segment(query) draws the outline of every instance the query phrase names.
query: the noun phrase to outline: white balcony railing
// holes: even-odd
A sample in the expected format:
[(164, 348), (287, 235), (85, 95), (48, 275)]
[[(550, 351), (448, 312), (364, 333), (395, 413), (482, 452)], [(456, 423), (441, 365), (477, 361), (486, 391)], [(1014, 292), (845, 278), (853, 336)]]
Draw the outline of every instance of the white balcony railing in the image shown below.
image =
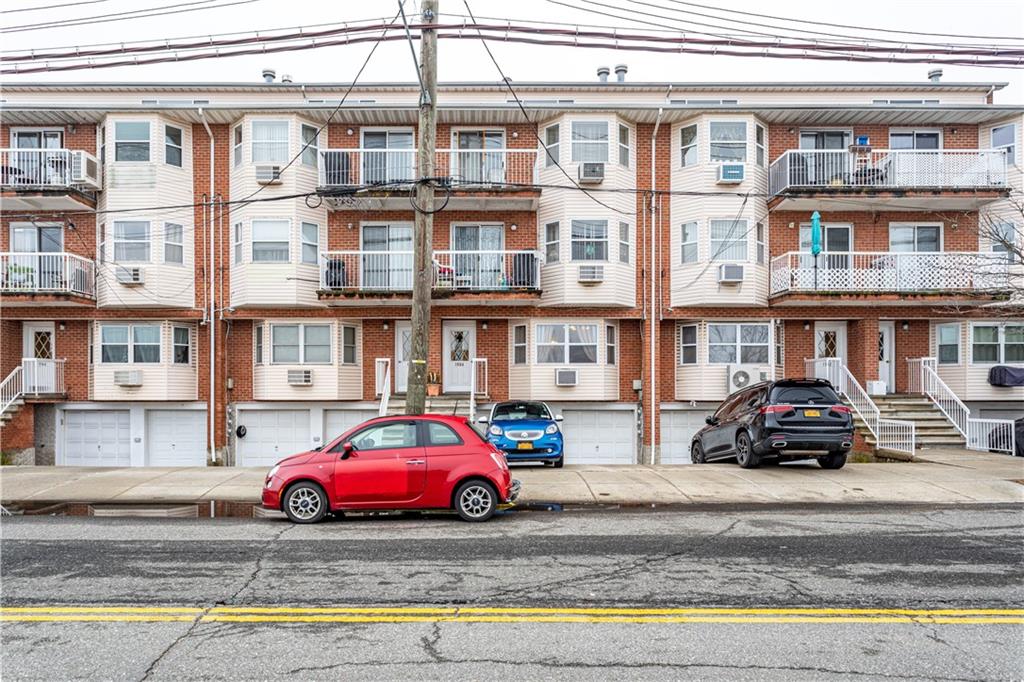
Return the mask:
[(16, 293), (53, 293), (74, 294), (91, 298), (95, 296), (95, 269), (94, 262), (81, 256), (69, 253), (23, 252), (2, 252), (0, 256), (0, 292), (11, 294)]
[[(402, 185), (411, 183), (417, 176), (416, 151), (411, 149), (356, 149), (320, 150), (319, 187), (345, 187), (373, 185)], [(435, 176), (450, 177), (453, 185), (476, 185), (531, 184), (535, 182), (536, 151), (531, 149), (437, 150), (435, 160)]]
[(775, 195), (794, 188), (875, 188), (884, 189), (935, 188), (962, 189), (999, 188), (1007, 186), (1007, 155), (1001, 150), (875, 150), (868, 152), (851, 152), (844, 150), (788, 150), (771, 164), (769, 172), (770, 194)]
[(378, 409), (378, 416), (383, 416), (387, 415), (390, 396), (391, 392), (391, 358), (375, 358), (375, 395), (380, 397), (380, 401)]
[(66, 361), (61, 359), (22, 358), (22, 392), (26, 395), (49, 395), (65, 393), (64, 370)]
[(55, 149), (9, 149), (0, 149), (0, 186), (15, 188), (71, 188), (100, 189), (100, 169), (98, 160), (93, 155), (81, 150)]
[[(464, 291), (531, 291), (540, 289), (540, 257), (536, 251), (434, 251), (434, 289)], [(333, 251), (322, 254), (320, 274), (320, 287), (325, 290), (387, 291), (411, 291), (413, 286), (413, 253), (406, 251)]]
[(962, 252), (824, 252), (816, 256), (806, 252), (788, 252), (772, 259), (770, 270), (770, 290), (772, 295), (799, 292), (930, 292), (953, 291), (998, 291), (1010, 288), (1015, 269), (1004, 253)]

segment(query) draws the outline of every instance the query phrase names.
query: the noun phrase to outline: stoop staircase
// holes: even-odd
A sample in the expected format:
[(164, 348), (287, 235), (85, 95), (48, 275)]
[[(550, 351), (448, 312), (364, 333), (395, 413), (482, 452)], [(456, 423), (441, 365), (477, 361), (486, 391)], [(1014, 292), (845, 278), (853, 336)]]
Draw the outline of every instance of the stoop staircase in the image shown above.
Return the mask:
[[(448, 415), (456, 415), (471, 418), (470, 411), (470, 401), (468, 395), (462, 396), (444, 395), (442, 396), (426, 396), (426, 412), (430, 413)], [(404, 395), (394, 395), (389, 398), (387, 405), (387, 415), (401, 415), (405, 413), (406, 400)]]
[[(925, 396), (892, 394), (883, 396), (871, 396), (882, 418), (909, 421), (915, 425), (915, 438), (917, 447), (923, 449), (945, 447), (964, 447), (965, 439), (935, 404)], [(875, 437), (855, 412), (854, 416), (855, 426), (867, 444), (873, 447), (877, 446)]]
[(7, 423), (11, 421), (24, 404), (24, 400), (19, 397), (8, 404), (2, 413), (0, 413), (0, 429), (7, 425)]

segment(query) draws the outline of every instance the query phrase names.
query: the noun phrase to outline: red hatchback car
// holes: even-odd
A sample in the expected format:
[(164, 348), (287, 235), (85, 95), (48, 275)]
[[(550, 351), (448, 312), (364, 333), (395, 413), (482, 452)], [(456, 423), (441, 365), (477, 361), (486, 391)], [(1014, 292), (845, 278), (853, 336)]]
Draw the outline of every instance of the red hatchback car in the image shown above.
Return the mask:
[(465, 521), (485, 521), (491, 517), (500, 503), (514, 501), (519, 491), (519, 482), (512, 479), (504, 454), (488, 442), (462, 417), (439, 415), (378, 417), (359, 425), (319, 449), (297, 454), (281, 460), (267, 475), (261, 499), (265, 508), (283, 511), (294, 523), (315, 523), (328, 513), (355, 510), (454, 509)]

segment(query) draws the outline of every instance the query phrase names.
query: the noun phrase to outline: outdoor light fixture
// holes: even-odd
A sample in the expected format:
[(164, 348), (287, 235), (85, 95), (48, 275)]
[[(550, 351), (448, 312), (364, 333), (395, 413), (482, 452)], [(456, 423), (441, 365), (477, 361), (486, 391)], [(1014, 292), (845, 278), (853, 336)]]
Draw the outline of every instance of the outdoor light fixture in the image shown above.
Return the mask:
[(387, 330), (389, 329), (389, 325), (388, 322), (384, 321), (382, 325), (382, 329), (386, 331)]
[(65, 323), (63, 321), (59, 323), (58, 328), (61, 331), (65, 331), (66, 327)]
[(905, 320), (901, 324), (901, 330), (905, 332), (909, 330), (909, 322)]
[(512, 223), (510, 226), (510, 230), (512, 231), (516, 231), (517, 229), (517, 225), (516, 223)]
[(485, 321), (484, 320), (481, 324), (481, 329), (485, 331), (488, 329), (488, 323)]
[(518, 137), (518, 132), (514, 131), (513, 131), (511, 136), (512, 136), (513, 139), (517, 139)]
[(346, 132), (348, 136), (352, 136), (354, 134), (354, 130), (351, 128), (347, 128)]
[(804, 331), (809, 331), (811, 327), (810, 322), (808, 321), (804, 321), (803, 326)]

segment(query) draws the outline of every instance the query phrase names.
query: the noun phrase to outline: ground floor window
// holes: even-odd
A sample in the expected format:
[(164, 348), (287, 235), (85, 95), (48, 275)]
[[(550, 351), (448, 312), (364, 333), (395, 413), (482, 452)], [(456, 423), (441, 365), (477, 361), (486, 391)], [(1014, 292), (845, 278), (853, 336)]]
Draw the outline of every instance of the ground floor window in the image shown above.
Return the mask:
[(573, 324), (537, 324), (537, 363), (542, 364), (597, 364), (598, 326), (590, 324)]
[(709, 364), (766, 364), (769, 360), (769, 325), (764, 323), (710, 323), (708, 327)]

